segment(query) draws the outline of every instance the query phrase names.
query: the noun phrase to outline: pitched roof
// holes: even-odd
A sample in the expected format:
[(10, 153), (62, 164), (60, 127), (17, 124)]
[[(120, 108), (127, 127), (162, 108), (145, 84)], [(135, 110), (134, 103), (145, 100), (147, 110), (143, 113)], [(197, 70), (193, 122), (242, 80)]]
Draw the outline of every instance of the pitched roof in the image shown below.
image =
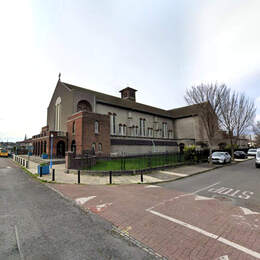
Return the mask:
[(170, 118), (173, 118), (172, 113), (166, 110), (150, 106), (144, 104), (138, 103), (134, 101), (122, 99), (118, 97), (113, 96), (98, 92), (89, 89), (83, 88), (69, 84), (64, 82), (59, 82), (64, 85), (68, 88), (72, 90), (84, 91), (89, 93), (95, 96), (97, 102), (104, 103), (120, 107), (125, 108), (132, 110), (140, 111), (146, 113), (157, 115)]
[(201, 108), (201, 105), (206, 104), (204, 105), (208, 105), (208, 102), (205, 102), (205, 103), (189, 105), (189, 106), (182, 107), (174, 109), (168, 110), (169, 114), (170, 112), (174, 118), (181, 118), (191, 116), (198, 115)]

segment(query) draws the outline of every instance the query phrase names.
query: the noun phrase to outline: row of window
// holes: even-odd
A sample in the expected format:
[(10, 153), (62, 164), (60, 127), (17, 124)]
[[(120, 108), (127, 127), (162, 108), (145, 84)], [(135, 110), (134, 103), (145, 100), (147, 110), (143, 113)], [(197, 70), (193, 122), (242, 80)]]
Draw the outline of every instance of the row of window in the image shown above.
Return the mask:
[(173, 131), (171, 130), (167, 130), (167, 126), (166, 128), (165, 126), (163, 130), (161, 129), (154, 130), (153, 128), (149, 128), (145, 129), (143, 126), (141, 129), (138, 129), (138, 126), (133, 126), (128, 128), (126, 127), (128, 126), (119, 124), (119, 135), (126, 136), (136, 136), (147, 137), (164, 138), (168, 138), (172, 139), (173, 137)]
[[(127, 126), (124, 124), (119, 124), (119, 135), (126, 136), (126, 135), (133, 136), (143, 136), (161, 138), (159, 137), (166, 138), (173, 138), (173, 134), (172, 130), (168, 130), (167, 124), (166, 122), (162, 123), (162, 129), (159, 129), (159, 125), (158, 122), (154, 122), (154, 125), (155, 129), (151, 128), (147, 128), (147, 132), (146, 129), (146, 123), (145, 125), (146, 120), (144, 118), (140, 118), (139, 123), (139, 128), (138, 130), (138, 126), (133, 126), (129, 128), (129, 132), (127, 134)], [(116, 114), (109, 113), (110, 115), (110, 134), (112, 135), (116, 135)]]
[[(173, 138), (173, 134), (172, 130), (168, 130), (167, 125), (167, 123), (162, 123), (162, 129), (158, 129), (158, 123), (156, 123), (155, 127), (156, 129), (151, 128), (147, 128), (147, 131), (146, 128), (145, 123), (145, 119), (140, 118), (139, 130), (137, 126), (133, 126), (128, 128), (129, 130), (127, 131), (127, 126), (124, 124), (119, 124), (119, 135), (126, 136), (140, 136), (145, 137), (145, 136), (149, 137), (162, 138), (168, 138), (172, 139)], [(116, 114), (111, 114), (110, 117), (110, 123), (111, 135), (115, 135), (116, 134), (115, 115)], [(99, 123), (98, 121), (95, 121), (94, 126), (94, 133), (97, 134), (100, 132), (100, 128)], [(72, 133), (75, 134), (75, 122), (73, 122), (72, 129)]]

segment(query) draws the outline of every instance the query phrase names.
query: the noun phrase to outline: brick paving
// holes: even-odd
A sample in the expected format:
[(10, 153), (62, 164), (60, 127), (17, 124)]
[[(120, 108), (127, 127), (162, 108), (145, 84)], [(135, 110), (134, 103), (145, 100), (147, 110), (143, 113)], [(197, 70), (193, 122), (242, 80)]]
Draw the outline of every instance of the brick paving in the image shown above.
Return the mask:
[[(194, 194), (186, 194), (178, 191), (165, 189), (154, 185), (107, 185), (103, 186), (99, 185), (81, 185), (59, 184), (48, 184), (70, 198), (73, 199), (96, 196), (82, 205), (86, 209), (98, 214), (114, 224), (118, 228), (152, 249), (161, 255), (170, 259), (181, 259), (179, 260), (194, 259), (217, 259), (222, 256), (228, 256), (229, 260), (257, 259), (260, 254), (260, 214), (245, 215), (241, 208), (234, 206), (229, 202), (225, 202), (214, 199), (204, 200)], [(190, 224), (201, 230), (214, 234), (217, 238), (212, 238), (206, 235), (174, 222), (170, 221), (152, 213), (152, 211), (157, 212), (165, 216)], [(225, 239), (253, 251), (244, 252), (222, 242)], [(255, 258), (247, 252), (256, 253)]]

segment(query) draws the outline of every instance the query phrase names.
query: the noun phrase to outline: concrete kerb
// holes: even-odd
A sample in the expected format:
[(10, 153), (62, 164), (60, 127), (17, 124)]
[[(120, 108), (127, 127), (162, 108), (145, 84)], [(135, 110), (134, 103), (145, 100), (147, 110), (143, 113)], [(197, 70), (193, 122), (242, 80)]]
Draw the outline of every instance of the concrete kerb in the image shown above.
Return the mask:
[[(214, 167), (210, 169), (208, 169), (191, 174), (186, 176), (182, 176), (172, 179), (160, 181), (154, 182), (150, 182), (150, 184), (157, 184), (171, 182), (179, 180), (186, 178), (187, 178), (204, 173), (208, 172), (212, 172), (211, 171), (216, 169), (221, 168), (228, 166), (230, 166), (234, 164), (238, 164), (246, 161), (254, 159), (255, 158), (247, 158), (246, 160), (240, 161), (233, 161), (233, 162), (229, 164), (219, 165)], [(144, 184), (146, 183), (142, 183), (140, 184)]]

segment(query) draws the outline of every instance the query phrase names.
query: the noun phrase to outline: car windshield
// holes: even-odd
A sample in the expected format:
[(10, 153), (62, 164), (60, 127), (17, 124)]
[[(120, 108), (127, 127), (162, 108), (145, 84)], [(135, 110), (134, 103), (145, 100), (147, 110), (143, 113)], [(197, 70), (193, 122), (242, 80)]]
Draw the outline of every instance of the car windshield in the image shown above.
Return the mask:
[(249, 152), (256, 152), (256, 149), (249, 149)]
[(222, 152), (215, 152), (211, 155), (214, 156), (223, 156), (225, 154)]

